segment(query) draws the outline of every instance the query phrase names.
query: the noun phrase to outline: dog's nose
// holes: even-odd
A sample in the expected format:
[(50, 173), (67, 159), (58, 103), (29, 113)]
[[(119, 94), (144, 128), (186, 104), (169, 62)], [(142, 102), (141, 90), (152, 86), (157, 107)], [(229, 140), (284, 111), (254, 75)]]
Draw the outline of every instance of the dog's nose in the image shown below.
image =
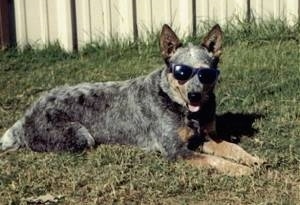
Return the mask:
[(191, 92), (193, 93), (188, 93), (188, 98), (190, 102), (199, 102), (201, 99), (201, 93), (199, 92)]

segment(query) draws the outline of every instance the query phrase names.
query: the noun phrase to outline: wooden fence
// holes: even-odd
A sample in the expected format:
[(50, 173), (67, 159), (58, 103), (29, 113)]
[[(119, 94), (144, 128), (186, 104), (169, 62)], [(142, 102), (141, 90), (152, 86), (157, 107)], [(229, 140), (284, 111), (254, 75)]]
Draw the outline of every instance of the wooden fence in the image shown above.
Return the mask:
[(112, 38), (124, 38), (133, 40), (139, 37), (145, 37), (150, 32), (157, 31), (163, 23), (171, 24), (179, 33), (182, 36), (195, 33), (199, 24), (204, 21), (215, 21), (221, 24), (231, 20), (237, 16), (243, 19), (249, 17), (250, 11), (255, 17), (264, 19), (272, 17), (286, 19), (289, 24), (293, 24), (299, 19), (300, 9), (300, 0), (0, 0), (0, 47), (4, 48), (8, 46), (17, 44), (21, 48), (29, 44), (34, 47), (40, 47), (58, 41), (62, 47), (68, 51), (80, 48), (89, 42), (101, 40), (108, 40)]

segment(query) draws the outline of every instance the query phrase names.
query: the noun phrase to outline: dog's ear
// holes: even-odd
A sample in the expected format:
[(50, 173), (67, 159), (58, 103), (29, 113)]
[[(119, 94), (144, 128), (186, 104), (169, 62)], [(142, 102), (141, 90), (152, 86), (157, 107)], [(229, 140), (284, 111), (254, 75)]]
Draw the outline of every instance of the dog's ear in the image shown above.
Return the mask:
[(221, 52), (222, 45), (222, 41), (223, 33), (220, 26), (217, 23), (216, 25), (212, 27), (212, 28), (204, 38), (201, 45), (205, 47), (208, 51), (213, 53), (216, 57), (220, 56)]
[(169, 59), (178, 47), (182, 46), (182, 45), (175, 33), (168, 25), (164, 24), (160, 35), (160, 48), (162, 56), (165, 60), (166, 61)]

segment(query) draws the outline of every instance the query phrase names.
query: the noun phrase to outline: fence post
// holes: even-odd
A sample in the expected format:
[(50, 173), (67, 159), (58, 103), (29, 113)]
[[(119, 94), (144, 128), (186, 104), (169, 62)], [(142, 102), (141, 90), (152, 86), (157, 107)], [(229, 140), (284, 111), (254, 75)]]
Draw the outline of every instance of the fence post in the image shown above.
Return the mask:
[(1, 0), (0, 3), (0, 48), (3, 49), (7, 48), (10, 44), (10, 28), (9, 21), (9, 9), (8, 0)]

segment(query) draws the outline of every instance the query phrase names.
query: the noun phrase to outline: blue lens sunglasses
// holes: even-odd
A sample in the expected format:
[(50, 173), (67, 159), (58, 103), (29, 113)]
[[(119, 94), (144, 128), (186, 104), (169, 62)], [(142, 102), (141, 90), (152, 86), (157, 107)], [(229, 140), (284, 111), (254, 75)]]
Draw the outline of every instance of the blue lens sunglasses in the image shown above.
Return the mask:
[(182, 64), (176, 64), (170, 63), (169, 66), (169, 70), (173, 75), (176, 80), (183, 82), (185, 82), (192, 78), (195, 75), (197, 75), (199, 79), (199, 81), (203, 84), (214, 84), (217, 79), (220, 73), (221, 72), (217, 69), (211, 68), (193, 68), (193, 67)]

